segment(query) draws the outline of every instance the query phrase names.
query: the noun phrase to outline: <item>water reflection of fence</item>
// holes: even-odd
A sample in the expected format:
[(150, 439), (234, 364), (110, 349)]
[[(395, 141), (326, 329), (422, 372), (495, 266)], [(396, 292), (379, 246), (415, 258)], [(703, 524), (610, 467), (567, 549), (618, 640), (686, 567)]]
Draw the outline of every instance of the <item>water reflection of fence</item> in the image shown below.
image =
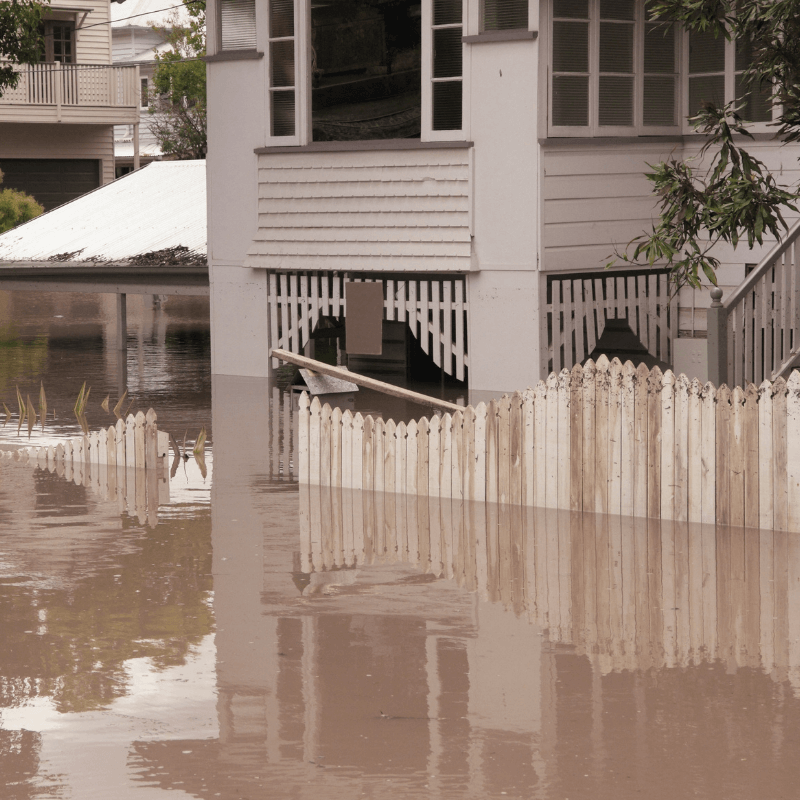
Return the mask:
[(500, 603), (547, 629), (550, 641), (572, 645), (597, 663), (602, 672), (684, 666), (721, 660), (731, 670), (744, 666), (763, 670), (777, 681), (789, 680), (800, 695), (800, 539), (793, 534), (761, 530), (471, 502), (301, 485), (301, 559), (304, 572), (330, 571), (333, 582), (347, 583), (353, 568), (375, 563), (406, 562), (424, 572), (447, 578), (493, 602)]
[(143, 525), (146, 520), (153, 528), (157, 523), (158, 504), (169, 502), (169, 474), (167, 460), (169, 445), (169, 433), (158, 431), (156, 414), (151, 408), (146, 415), (141, 411), (124, 419), (118, 419), (115, 425), (49, 446), (0, 451), (1, 456), (22, 461), (57, 474), (76, 484), (89, 487), (104, 500), (116, 500), (120, 510), (138, 518)]
[(269, 466), (269, 475), (271, 479), (297, 481), (297, 463), (296, 459), (297, 435), (295, 424), (296, 411), (293, 405), (292, 393), (273, 386), (269, 406), (268, 422), (269, 426), (269, 447), (270, 451)]
[(592, 362), (553, 374), (534, 389), (439, 417), (397, 424), (334, 409), (302, 398), (299, 425), (299, 480), (310, 484), (375, 491), (387, 497), (399, 494), (544, 508), (800, 531), (800, 375), (732, 391), (654, 370), (600, 357), (596, 365)]

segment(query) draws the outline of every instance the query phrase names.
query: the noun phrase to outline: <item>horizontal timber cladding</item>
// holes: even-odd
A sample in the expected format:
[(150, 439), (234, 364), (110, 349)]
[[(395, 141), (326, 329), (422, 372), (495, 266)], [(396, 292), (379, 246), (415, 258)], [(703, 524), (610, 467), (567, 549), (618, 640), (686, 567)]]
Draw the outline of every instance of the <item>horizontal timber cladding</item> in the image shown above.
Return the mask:
[(259, 155), (259, 226), (244, 264), (249, 267), (288, 270), (346, 269), (356, 271), (394, 271), (465, 272), (471, 268), (470, 194), (471, 188), (469, 149), (280, 153)]
[[(270, 349), (279, 348), (297, 354), (301, 354), (321, 316), (342, 317), (346, 315), (345, 285), (348, 281), (382, 281), (384, 288), (384, 320), (406, 322), (425, 353), (448, 374), (463, 381), (468, 364), (467, 343), (468, 304), (466, 297), (466, 280), (464, 276), (376, 274), (372, 273), (284, 272), (270, 272), (268, 280), (268, 291), (270, 315)], [(273, 366), (277, 368), (279, 361), (273, 358)]]
[[(437, 502), (447, 499), (486, 501), (487, 525), (513, 508), (536, 507), (693, 523), (719, 524), (800, 532), (800, 375), (732, 390), (662, 372), (604, 357), (553, 374), (532, 389), (460, 411), (400, 424), (333, 409), (301, 397), (298, 434), (299, 482), (346, 489), (412, 494)], [(342, 453), (351, 454), (349, 463), (342, 462)]]
[(548, 274), (546, 300), (547, 332), (546, 373), (584, 362), (594, 350), (603, 333), (607, 319), (622, 318), (627, 320), (632, 331), (653, 357), (667, 363), (672, 363), (672, 341), (677, 334), (678, 310), (677, 298), (670, 298), (669, 276), (666, 270), (645, 269), (620, 272), (560, 273)]

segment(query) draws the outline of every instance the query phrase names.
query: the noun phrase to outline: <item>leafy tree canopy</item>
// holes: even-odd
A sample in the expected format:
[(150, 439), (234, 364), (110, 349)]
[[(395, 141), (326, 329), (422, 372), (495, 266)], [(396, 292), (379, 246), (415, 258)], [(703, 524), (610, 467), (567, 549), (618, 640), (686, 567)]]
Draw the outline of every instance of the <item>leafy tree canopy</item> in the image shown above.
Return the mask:
[[(749, 247), (762, 244), (766, 232), (778, 238), (789, 228), (783, 216), (786, 209), (797, 211), (798, 187), (780, 186), (763, 162), (746, 150), (742, 144), (753, 137), (739, 113), (743, 104), (736, 102), (720, 108), (709, 102), (690, 121), (707, 139), (697, 158), (685, 160), (671, 158), (652, 167), (647, 175), (660, 199), (660, 215), (652, 230), (632, 240), (624, 253), (617, 253), (617, 259), (637, 265), (664, 263), (670, 268), (676, 289), (684, 285), (699, 287), (705, 279), (716, 286), (719, 261), (713, 254), (714, 246), (723, 241), (735, 247), (745, 239)], [(680, 21), (688, 30), (751, 43), (751, 63), (743, 76), (751, 88), (768, 87), (774, 103), (781, 104), (781, 115), (775, 123), (777, 142), (800, 142), (800, 0), (655, 0), (647, 6), (652, 19)]]
[(6, 89), (17, 87), (19, 75), (14, 66), (21, 64), (31, 64), (39, 61), (42, 49), (40, 27), (44, 10), (49, 6), (49, 0), (1, 0), (0, 5), (0, 97)]
[(206, 144), (206, 66), (202, 58), (206, 52), (205, 27), (205, 0), (182, 0), (189, 15), (189, 24), (180, 24), (176, 14), (168, 28), (155, 28), (165, 36), (170, 49), (155, 56), (157, 64), (153, 82), (155, 87), (149, 112), (154, 116), (149, 126), (159, 142), (164, 153), (180, 159), (205, 159)]

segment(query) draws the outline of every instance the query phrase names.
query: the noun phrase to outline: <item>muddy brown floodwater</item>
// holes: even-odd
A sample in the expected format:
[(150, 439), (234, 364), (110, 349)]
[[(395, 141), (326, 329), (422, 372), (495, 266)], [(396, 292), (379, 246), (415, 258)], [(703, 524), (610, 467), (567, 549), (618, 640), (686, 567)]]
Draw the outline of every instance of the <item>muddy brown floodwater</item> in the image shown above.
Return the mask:
[[(291, 399), (258, 379), (210, 377), (207, 303), (170, 299), (159, 308), (132, 298), (127, 372), (134, 408), (154, 406), (161, 428), (191, 442), (203, 424), (209, 432), (205, 478), (192, 460), (180, 464), (153, 525), (93, 471), (79, 483), (32, 464), (0, 460), (0, 799), (39, 798), (310, 798), (687, 798), (796, 798), (800, 773), (800, 536), (789, 534), (466, 506), (454, 501), (436, 508), (297, 490)], [(88, 423), (97, 428), (108, 420), (98, 403), (117, 388), (112, 319), (103, 298), (0, 292), (0, 399), (11, 405), (16, 386), (33, 396), (43, 381), (54, 416), (31, 439), (46, 443), (78, 433), (69, 411), (84, 379), (92, 388)], [(301, 532), (300, 511), (313, 502), (325, 509), (351, 509), (350, 517), (323, 513), (319, 530)], [(363, 394), (357, 407), (401, 418), (422, 412)], [(15, 422), (0, 429), (0, 448), (18, 443)]]

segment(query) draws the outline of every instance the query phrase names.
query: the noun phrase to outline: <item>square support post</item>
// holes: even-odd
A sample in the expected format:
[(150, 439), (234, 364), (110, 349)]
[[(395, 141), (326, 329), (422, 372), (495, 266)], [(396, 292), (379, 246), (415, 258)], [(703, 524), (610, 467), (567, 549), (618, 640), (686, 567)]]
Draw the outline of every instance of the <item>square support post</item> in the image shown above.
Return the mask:
[(728, 309), (721, 303), (722, 289), (715, 287), (710, 290), (712, 301), (711, 305), (707, 312), (707, 332), (709, 381), (717, 388), (724, 383), (729, 385), (729, 377), (727, 371), (727, 325)]

